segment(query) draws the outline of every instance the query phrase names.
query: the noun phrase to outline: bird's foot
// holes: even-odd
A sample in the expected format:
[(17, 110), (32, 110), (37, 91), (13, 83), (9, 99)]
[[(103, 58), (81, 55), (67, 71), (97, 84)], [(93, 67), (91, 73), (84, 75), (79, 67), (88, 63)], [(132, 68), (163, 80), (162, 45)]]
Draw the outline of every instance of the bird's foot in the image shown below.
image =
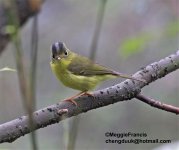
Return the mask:
[(94, 98), (95, 97), (91, 94), (87, 92), (81, 92), (79, 93), (78, 94), (64, 100), (62, 101), (67, 101), (72, 103), (76, 106), (78, 106), (77, 102), (73, 100), (76, 98), (80, 96), (86, 95)]
[(71, 97), (64, 100), (65, 101), (71, 102), (72, 103), (76, 106), (78, 106), (76, 101), (73, 100), (81, 95), (83, 95), (84, 92), (81, 92)]
[(62, 101), (65, 101), (70, 102), (74, 104), (76, 106), (78, 106), (76, 101), (75, 101), (71, 98), (69, 98)]
[(94, 97), (91, 93), (85, 92), (82, 94), (88, 96), (95, 98)]

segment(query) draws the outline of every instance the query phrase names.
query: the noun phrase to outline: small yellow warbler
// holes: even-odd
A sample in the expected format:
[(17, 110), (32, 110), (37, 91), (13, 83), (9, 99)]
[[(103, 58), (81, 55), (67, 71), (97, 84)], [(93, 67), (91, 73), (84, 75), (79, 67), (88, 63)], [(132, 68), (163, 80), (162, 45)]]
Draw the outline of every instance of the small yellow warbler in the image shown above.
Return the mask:
[(85, 95), (83, 94), (92, 95), (86, 92), (93, 89), (98, 85), (98, 84), (105, 80), (106, 80), (119, 77), (140, 81), (145, 83), (146, 81), (142, 79), (138, 79), (112, 70), (100, 65), (95, 63), (86, 57), (77, 54), (69, 50), (63, 42), (57, 42), (53, 44), (52, 43), (51, 51), (52, 55), (52, 59), (50, 63), (52, 71), (63, 84), (68, 87), (81, 91), (81, 92), (74, 96), (70, 98), (66, 99), (66, 101), (69, 101), (76, 105), (78, 104), (72, 99), (78, 97), (76, 96)]

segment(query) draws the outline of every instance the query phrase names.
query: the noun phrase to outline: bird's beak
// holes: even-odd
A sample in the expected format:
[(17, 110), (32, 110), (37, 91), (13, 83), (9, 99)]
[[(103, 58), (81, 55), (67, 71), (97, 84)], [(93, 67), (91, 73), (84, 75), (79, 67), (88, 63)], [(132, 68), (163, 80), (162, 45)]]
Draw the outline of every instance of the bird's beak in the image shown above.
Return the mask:
[(53, 62), (57, 60), (61, 60), (61, 57), (59, 56), (55, 56), (51, 55), (53, 56), (51, 57)]
[(59, 60), (61, 60), (61, 57), (59, 56), (56, 58)]

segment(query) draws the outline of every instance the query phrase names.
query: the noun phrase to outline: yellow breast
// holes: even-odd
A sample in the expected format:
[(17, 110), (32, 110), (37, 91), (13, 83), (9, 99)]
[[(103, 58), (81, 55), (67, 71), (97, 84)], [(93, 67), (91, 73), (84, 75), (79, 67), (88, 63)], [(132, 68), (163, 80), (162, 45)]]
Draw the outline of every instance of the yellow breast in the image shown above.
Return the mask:
[(77, 90), (84, 91), (88, 91), (93, 89), (100, 83), (105, 80), (110, 78), (114, 78), (114, 76), (107, 75), (101, 76), (85, 76), (75, 75), (68, 71), (62, 64), (58, 63), (59, 64), (51, 63), (51, 67), (53, 72), (62, 83), (66, 86)]
[(51, 68), (53, 72), (56, 76), (65, 86), (78, 90), (82, 91), (86, 91), (94, 89), (99, 82), (100, 80), (99, 81), (98, 77), (87, 77), (83, 76), (75, 75), (70, 72), (60, 63), (56, 64), (57, 63), (50, 63), (51, 67)]

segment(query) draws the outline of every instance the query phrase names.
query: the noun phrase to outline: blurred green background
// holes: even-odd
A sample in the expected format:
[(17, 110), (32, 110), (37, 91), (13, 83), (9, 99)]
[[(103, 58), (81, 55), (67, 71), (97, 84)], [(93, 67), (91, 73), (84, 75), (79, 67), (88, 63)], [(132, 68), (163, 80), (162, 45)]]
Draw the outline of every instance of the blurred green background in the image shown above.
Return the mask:
[[(102, 27), (96, 55), (96, 61), (117, 71), (130, 74), (134, 73), (142, 67), (176, 52), (179, 46), (179, 0), (137, 0), (133, 1), (129, 0), (108, 0), (106, 6), (105, 14)], [(64, 41), (69, 48), (82, 55), (89, 56), (90, 52), (89, 50), (94, 30), (97, 13), (100, 4), (100, 0), (53, 0), (45, 2), (39, 14), (39, 41), (37, 81), (37, 109), (51, 105), (78, 92), (59, 84), (55, 77), (52, 73), (49, 65), (50, 57), (50, 46), (53, 42), (60, 41)], [(179, 118), (174, 114), (153, 108), (137, 100), (133, 100), (119, 103), (98, 109), (82, 114), (80, 120), (76, 146), (76, 150), (116, 150), (120, 149), (125, 150), (151, 150), (161, 145), (159, 144), (106, 144), (105, 132), (111, 132), (121, 133), (126, 132), (137, 132), (135, 133), (147, 132), (147, 139), (169, 139), (175, 142), (179, 139)], [(17, 74), (13, 72), (2, 72), (0, 75), (0, 124), (11, 120), (25, 114), (20, 95)], [(175, 106), (179, 106), (179, 78), (178, 80), (179, 72), (177, 71), (147, 86), (142, 90), (145, 95), (161, 101)], [(71, 118), (59, 123), (37, 131), (39, 149), (44, 149), (55, 150), (64, 149), (63, 134), (63, 124), (67, 123), (71, 124)], [(27, 24), (21, 29), (22, 47), (23, 45), (25, 64), (28, 70), (30, 59), (31, 30), (32, 20), (29, 20)], [(7, 48), (0, 57), (0, 68), (7, 66), (15, 68), (14, 50), (14, 46), (10, 43)], [(11, 144), (6, 143), (0, 145), (0, 149), (8, 149), (6, 150), (17, 149), (22, 150), (31, 148), (28, 135), (20, 138)], [(121, 79), (107, 81), (97, 89), (101, 89), (115, 84), (123, 80)]]

